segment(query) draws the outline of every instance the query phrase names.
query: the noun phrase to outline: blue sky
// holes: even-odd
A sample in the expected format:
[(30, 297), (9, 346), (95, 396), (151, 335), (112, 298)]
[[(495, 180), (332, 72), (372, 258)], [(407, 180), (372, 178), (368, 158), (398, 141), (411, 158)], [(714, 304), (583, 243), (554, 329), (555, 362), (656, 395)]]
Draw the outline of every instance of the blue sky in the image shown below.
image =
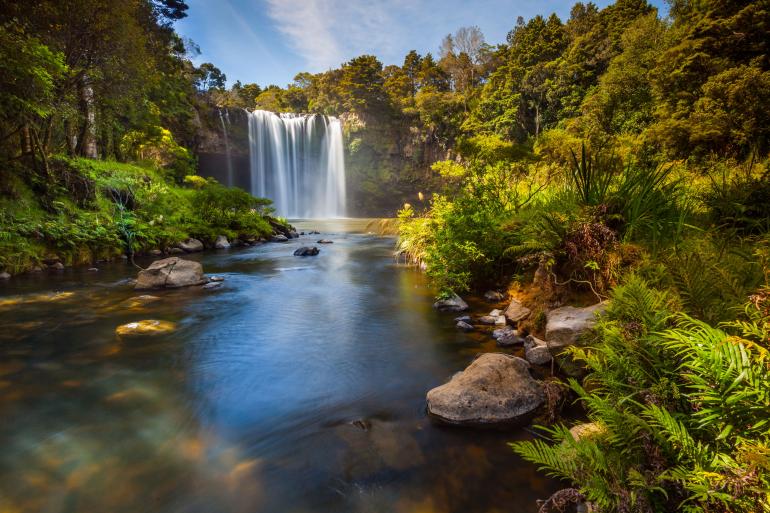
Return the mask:
[[(360, 54), (375, 54), (386, 64), (401, 64), (406, 53), (413, 48), (422, 54), (432, 52), (436, 56), (442, 37), (462, 26), (479, 25), (489, 44), (504, 42), (507, 32), (513, 27), (518, 16), (528, 19), (535, 15), (555, 12), (565, 21), (575, 0), (296, 0), (186, 0), (189, 6), (188, 17), (177, 23), (176, 29), (182, 36), (190, 38), (198, 44), (202, 52), (195, 63), (212, 62), (227, 75), (229, 86), (234, 82), (287, 85), (299, 71), (321, 72), (337, 66)], [(651, 0), (652, 4), (664, 10), (664, 0)], [(611, 2), (599, 0), (596, 5), (604, 6)]]

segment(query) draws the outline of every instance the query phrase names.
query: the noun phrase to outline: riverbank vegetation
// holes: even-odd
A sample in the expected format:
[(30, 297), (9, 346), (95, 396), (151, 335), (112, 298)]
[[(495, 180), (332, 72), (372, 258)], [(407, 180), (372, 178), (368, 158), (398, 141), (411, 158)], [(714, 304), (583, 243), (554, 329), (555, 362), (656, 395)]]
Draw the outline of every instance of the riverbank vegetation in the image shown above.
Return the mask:
[(159, 0), (110, 4), (87, 0), (72, 2), (6, 2), (0, 12), (0, 161), (0, 271), (13, 274), (34, 269), (47, 263), (76, 264), (155, 250), (165, 251), (191, 236), (210, 244), (219, 235), (246, 240), (268, 236), (273, 230), (270, 223), (283, 223), (270, 217), (269, 201), (253, 197), (238, 189), (229, 189), (195, 176), (199, 109), (205, 108), (205, 90), (224, 86), (224, 76), (210, 64), (196, 68), (189, 60), (196, 47), (175, 34), (171, 24), (186, 15), (187, 5), (178, 0)]
[(765, 2), (673, 2), (669, 20), (662, 20), (643, 2), (618, 2), (600, 11), (578, 3), (566, 25), (554, 16), (519, 23), (495, 54), (496, 66), (471, 96), (457, 146), (458, 158), (433, 164), (447, 184), (422, 211), (409, 204), (401, 211), (399, 251), (425, 268), (446, 295), (502, 287), (537, 308), (529, 329), (540, 334), (547, 309), (566, 303), (608, 301), (608, 310), (592, 333), (561, 356), (574, 364), (568, 384), (590, 422), (572, 430), (558, 422), (541, 430), (541, 439), (513, 444), (515, 452), (573, 486), (544, 503), (542, 511), (561, 511), (566, 504), (585, 501), (597, 511), (638, 512), (676, 511), (723, 512), (770, 511), (770, 379), (768, 372), (770, 305), (770, 176), (765, 98), (770, 70), (766, 45), (770, 6)]

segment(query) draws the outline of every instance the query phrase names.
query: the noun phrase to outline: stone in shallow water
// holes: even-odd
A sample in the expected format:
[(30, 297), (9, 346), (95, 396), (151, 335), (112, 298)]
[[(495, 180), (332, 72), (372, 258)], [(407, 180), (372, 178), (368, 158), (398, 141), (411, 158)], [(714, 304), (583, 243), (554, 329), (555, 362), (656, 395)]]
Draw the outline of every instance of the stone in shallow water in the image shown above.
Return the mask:
[(544, 401), (544, 392), (540, 383), (533, 379), (529, 372), (529, 364), (523, 359), (509, 355), (497, 353), (487, 353), (481, 355), (463, 371), (454, 375), (449, 382), (428, 392), (427, 397), (428, 412), (436, 419), (451, 424), (480, 426), (485, 425), (511, 423), (522, 419), (535, 411)]
[(226, 249), (230, 248), (231, 245), (226, 236), (222, 235), (218, 235), (216, 239), (214, 245), (215, 249)]
[(192, 252), (196, 252), (203, 251), (204, 247), (203, 243), (199, 239), (191, 238), (181, 242), (178, 245), (179, 248), (188, 253)]
[(492, 325), (496, 324), (497, 318), (489, 315), (486, 315), (479, 318), (479, 322), (482, 324), (488, 325)]
[(447, 298), (439, 300), (434, 303), (433, 307), (440, 311), (446, 311), (455, 312), (464, 311), (468, 309), (468, 304), (463, 300), (457, 294), (453, 294), (453, 295)]
[(320, 249), (316, 247), (301, 247), (294, 251), (294, 256), (315, 256), (320, 253)]
[(321, 239), (316, 242), (319, 244), (332, 244), (333, 242), (333, 241), (326, 239)]
[(460, 322), (471, 323), (472, 321), (472, 319), (470, 315), (464, 315), (462, 316), (457, 317), (454, 319), (456, 322)]
[(290, 239), (284, 235), (282, 234), (273, 235), (270, 239), (271, 242), (286, 242)]
[(115, 331), (117, 336), (121, 337), (144, 336), (148, 336), (168, 333), (176, 329), (176, 324), (170, 321), (156, 320), (143, 320), (129, 323), (117, 327)]
[(546, 342), (531, 335), (524, 340), (525, 358), (531, 363), (537, 365), (544, 365), (550, 363), (552, 359), (548, 346)]
[(504, 313), (505, 317), (512, 323), (517, 323), (527, 318), (531, 314), (531, 310), (523, 305), (518, 301), (514, 299), (507, 308)]
[(470, 324), (464, 321), (458, 321), (456, 324), (456, 328), (457, 328), (464, 331), (473, 331), (474, 327)]
[(498, 291), (494, 291), (490, 290), (491, 291), (487, 291), (484, 295), (484, 297), (487, 301), (494, 302), (498, 302), (503, 300), (504, 299), (504, 295)]
[(134, 288), (137, 290), (165, 288), (176, 288), (203, 284), (208, 282), (203, 274), (203, 269), (200, 263), (175, 257), (171, 257), (162, 260), (154, 261), (147, 269), (140, 271)]
[(210, 276), (209, 279), (210, 282), (221, 282), (225, 280), (225, 278), (221, 276)]
[(205, 284), (202, 288), (205, 290), (209, 290), (216, 289), (221, 287), (223, 283), (222, 282), (218, 282), (212, 281), (212, 282)]

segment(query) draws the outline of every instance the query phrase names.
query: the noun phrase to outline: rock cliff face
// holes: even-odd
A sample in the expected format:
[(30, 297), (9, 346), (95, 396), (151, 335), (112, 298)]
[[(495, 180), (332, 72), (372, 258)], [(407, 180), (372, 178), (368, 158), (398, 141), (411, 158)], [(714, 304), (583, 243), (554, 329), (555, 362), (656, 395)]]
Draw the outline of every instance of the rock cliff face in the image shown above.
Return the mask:
[[(339, 115), (343, 125), (348, 198), (348, 216), (391, 217), (407, 202), (419, 209), (427, 204), (431, 192), (440, 186), (439, 178), (429, 167), (434, 162), (452, 157), (451, 151), (441, 145), (430, 135), (413, 126), (388, 125), (352, 112)], [(247, 112), (240, 109), (222, 109), (210, 108), (201, 112), (197, 141), (198, 171), (200, 175), (214, 178), (226, 185), (229, 181), (228, 164), (232, 172), (232, 184), (247, 190), (251, 190)], [(424, 195), (422, 200), (417, 196), (421, 191)]]

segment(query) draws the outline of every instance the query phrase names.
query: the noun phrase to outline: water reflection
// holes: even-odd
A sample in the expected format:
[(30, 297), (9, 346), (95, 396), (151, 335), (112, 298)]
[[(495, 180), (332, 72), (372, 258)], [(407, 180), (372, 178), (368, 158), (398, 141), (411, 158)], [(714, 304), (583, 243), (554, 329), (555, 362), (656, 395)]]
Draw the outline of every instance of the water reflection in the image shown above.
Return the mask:
[[(422, 275), (393, 262), (391, 240), (357, 235), (316, 224), (301, 229), (317, 228), (335, 243), (323, 246), (319, 257), (292, 257), (296, 245), (313, 243), (317, 238), (195, 256), (208, 272), (227, 277), (219, 291), (186, 290), (162, 291), (141, 295), (118, 283), (134, 272), (129, 266), (113, 265), (93, 274), (73, 271), (43, 279), (14, 279), (0, 289), (0, 387), (0, 511), (102, 512), (169, 511), (202, 512), (461, 512), (536, 511), (534, 499), (546, 497), (555, 487), (512, 454), (505, 443), (525, 433), (470, 432), (432, 426), (423, 413), (425, 392), (465, 366), (477, 351), (491, 349), (487, 342), (456, 332), (448, 318), (431, 310), (432, 293)], [(151, 337), (116, 338), (115, 327), (147, 318), (176, 323), (176, 331)]]

